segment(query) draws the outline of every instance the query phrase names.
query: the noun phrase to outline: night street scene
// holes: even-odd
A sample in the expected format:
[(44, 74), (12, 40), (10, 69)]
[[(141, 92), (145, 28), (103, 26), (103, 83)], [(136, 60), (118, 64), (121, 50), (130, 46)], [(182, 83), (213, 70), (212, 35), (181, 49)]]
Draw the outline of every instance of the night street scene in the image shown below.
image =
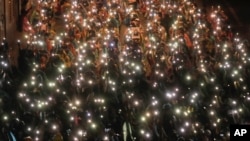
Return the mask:
[(0, 137), (0, 141), (230, 141), (230, 125), (236, 124), (243, 125), (250, 125), (250, 56), (249, 51), (250, 19), (247, 1), (217, 0), (0, 0)]

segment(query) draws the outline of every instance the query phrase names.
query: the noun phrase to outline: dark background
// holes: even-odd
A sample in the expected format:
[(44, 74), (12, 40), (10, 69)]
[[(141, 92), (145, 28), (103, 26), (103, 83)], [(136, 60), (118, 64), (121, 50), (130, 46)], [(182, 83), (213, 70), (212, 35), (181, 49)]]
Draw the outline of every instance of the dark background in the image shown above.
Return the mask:
[(248, 1), (236, 0), (221, 0), (223, 1), (227, 1), (234, 9), (236, 13), (239, 17), (239, 18), (243, 23), (250, 24), (250, 5)]
[(219, 4), (222, 6), (229, 18), (230, 22), (234, 28), (236, 32), (238, 32), (242, 35), (247, 39), (250, 40), (250, 6), (249, 1), (239, 0), (204, 0), (215, 4)]

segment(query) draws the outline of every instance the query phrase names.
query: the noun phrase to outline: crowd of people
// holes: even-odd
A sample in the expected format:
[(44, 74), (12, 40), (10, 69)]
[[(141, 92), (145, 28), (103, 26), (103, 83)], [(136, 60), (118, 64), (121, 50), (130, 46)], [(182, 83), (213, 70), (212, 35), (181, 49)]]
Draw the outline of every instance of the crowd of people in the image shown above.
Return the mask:
[[(19, 76), (14, 81), (4, 76), (8, 70), (2, 68), (1, 88), (3, 88), (0, 104), (4, 107), (0, 112), (3, 116), (1, 122), (1, 138), (9, 140), (33, 140), (70, 141), (95, 140), (130, 141), (134, 140), (175, 141), (206, 141), (213, 140), (228, 141), (230, 137), (230, 124), (247, 124), (250, 112), (248, 107), (249, 95), (249, 59), (248, 51), (249, 43), (231, 28), (229, 19), (220, 6), (212, 6), (208, 8), (201, 8), (193, 1), (187, 0), (42, 0), (24, 10), (22, 28), (25, 35), (25, 42), (19, 51)], [(10, 104), (6, 104), (6, 100), (13, 101), (15, 108)], [(1, 47), (6, 47), (7, 43), (3, 43)], [(6, 93), (13, 93), (9, 98)]]

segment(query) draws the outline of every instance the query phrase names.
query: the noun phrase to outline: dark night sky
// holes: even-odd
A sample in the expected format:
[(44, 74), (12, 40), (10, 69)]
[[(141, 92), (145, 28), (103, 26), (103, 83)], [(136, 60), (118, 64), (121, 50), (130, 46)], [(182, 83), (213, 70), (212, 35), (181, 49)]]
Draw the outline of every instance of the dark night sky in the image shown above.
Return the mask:
[(238, 17), (238, 19), (244, 24), (248, 24), (246, 25), (250, 24), (250, 6), (248, 1), (246, 0), (199, 0), (204, 2), (208, 4), (206, 5), (222, 5), (222, 6), (229, 17), (232, 16), (232, 13), (229, 13), (233, 10)]
[(221, 5), (225, 12), (228, 17), (231, 24), (234, 28), (235, 30), (233, 31), (236, 31), (240, 33), (246, 37), (246, 38), (250, 39), (250, 5), (248, 1), (246, 0), (199, 0), (205, 2), (208, 6), (215, 5), (213, 6)]
[(234, 9), (236, 13), (239, 17), (239, 18), (243, 23), (250, 24), (250, 6), (248, 1), (236, 0), (224, 0), (229, 2), (228, 3), (234, 8)]

